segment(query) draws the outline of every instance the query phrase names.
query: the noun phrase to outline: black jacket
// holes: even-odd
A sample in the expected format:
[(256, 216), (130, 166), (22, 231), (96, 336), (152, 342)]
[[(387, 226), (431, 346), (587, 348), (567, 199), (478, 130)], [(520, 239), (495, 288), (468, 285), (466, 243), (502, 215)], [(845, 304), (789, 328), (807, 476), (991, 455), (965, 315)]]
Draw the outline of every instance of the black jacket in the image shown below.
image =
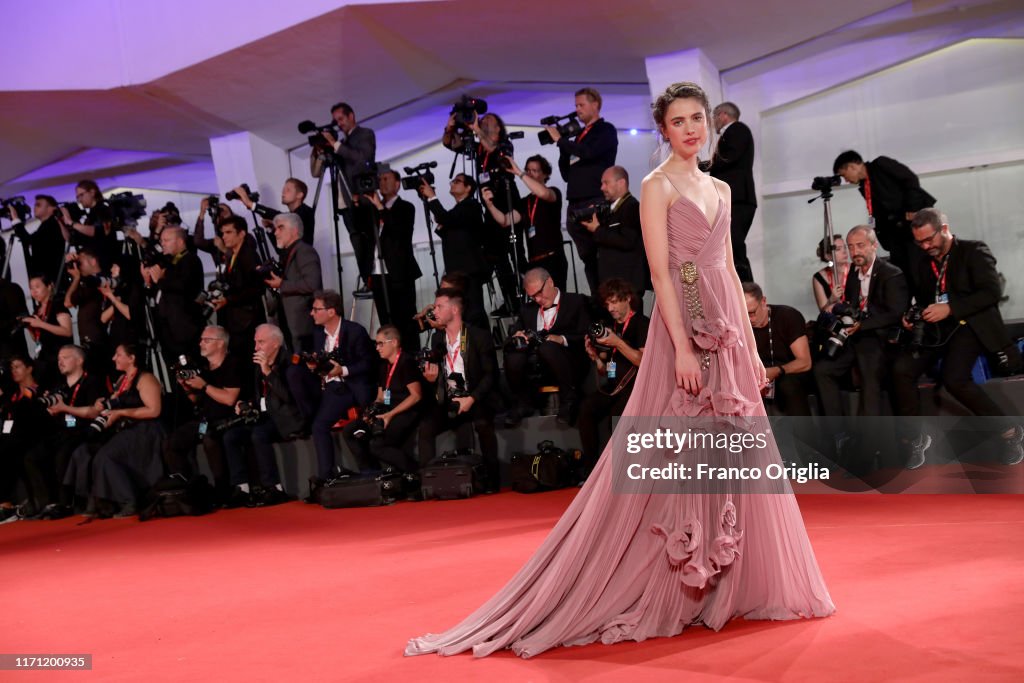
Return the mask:
[[(466, 347), (462, 354), (465, 367), (465, 376), (466, 388), (474, 400), (475, 405), (492, 410), (497, 410), (501, 402), (497, 392), (498, 384), (498, 370), (493, 338), (487, 330), (464, 323), (466, 332)], [(436, 387), (436, 396), (441, 399), (447, 394), (447, 364), (444, 358), (447, 352), (446, 337), (446, 330), (436, 330), (431, 339), (431, 347), (442, 359)]]
[(442, 239), (442, 251), (446, 272), (460, 271), (469, 275), (485, 272), (486, 268), (482, 252), (483, 244), (483, 221), (481, 205), (474, 197), (469, 197), (457, 203), (450, 211), (445, 210), (437, 198), (430, 200), (428, 207), (438, 225), (435, 231)]
[(755, 151), (753, 137), (749, 127), (738, 120), (728, 126), (720, 138), (710, 168), (710, 175), (727, 183), (731, 187), (732, 202), (757, 205), (752, 171)]
[(20, 222), (12, 226), (18, 238), (27, 252), (27, 272), (31, 275), (44, 273), (52, 279), (60, 272), (63, 266), (63, 261), (66, 244), (58, 221), (55, 215), (41, 222), (35, 231), (29, 235), (24, 224)]
[[(380, 358), (365, 328), (358, 324), (347, 320), (342, 320), (339, 341), (342, 360), (341, 364), (347, 368), (349, 374), (343, 378), (341, 384), (348, 388), (354, 396), (358, 405), (365, 406), (372, 402), (376, 394), (376, 372)], [(313, 348), (317, 351), (323, 350), (326, 340), (326, 333), (323, 327), (315, 326), (313, 332)]]
[[(554, 323), (548, 331), (553, 334), (565, 336), (570, 350), (577, 350), (582, 354), (584, 347), (584, 339), (591, 322), (586, 298), (582, 295), (562, 291), (560, 295), (558, 313)], [(522, 305), (515, 331), (522, 330), (538, 331), (537, 322), (539, 306), (535, 301), (531, 300)]]
[(603, 282), (611, 278), (621, 278), (629, 282), (640, 297), (646, 289), (647, 275), (647, 264), (641, 230), (639, 201), (629, 193), (622, 200), (616, 210), (603, 220), (593, 235), (597, 247), (599, 280)]
[(286, 377), (287, 368), (291, 365), (286, 346), (281, 348), (269, 375), (264, 376), (259, 367), (255, 368), (256, 378), (256, 400), (258, 405), (261, 396), (266, 398), (267, 411), (282, 438), (303, 430), (304, 425), (303, 416), (289, 389)]
[(864, 197), (866, 181), (871, 183), (872, 212), (875, 222), (875, 229), (882, 244), (887, 250), (896, 238), (905, 242), (911, 239), (909, 223), (906, 219), (906, 212), (915, 212), (923, 208), (932, 208), (937, 200), (921, 188), (919, 178), (908, 167), (893, 159), (881, 156), (866, 164), (869, 180), (859, 182), (859, 191)]
[(196, 300), (204, 286), (203, 267), (197, 255), (189, 251), (185, 251), (165, 266), (164, 275), (156, 285), (158, 291), (157, 316), (159, 320), (162, 338), (175, 348), (193, 348), (198, 342), (204, 323), (200, 307)]
[(27, 344), (25, 332), (16, 328), (17, 318), (28, 315), (25, 296), (21, 287), (15, 283), (0, 279), (0, 358), (6, 359), (15, 354), (27, 356)]
[(255, 271), (258, 261), (255, 243), (246, 239), (233, 263), (231, 257), (226, 258), (222, 277), (229, 284), (229, 291), (226, 297), (227, 303), (218, 313), (218, 321), (228, 332), (233, 339), (237, 335), (250, 335), (255, 331), (255, 327), (265, 321), (262, 296), (264, 291), (264, 282)]
[[(876, 257), (869, 287), (866, 315), (857, 334), (872, 332), (881, 338), (886, 338), (891, 328), (901, 324), (901, 320), (909, 305), (909, 292), (907, 282), (901, 270), (889, 262)], [(845, 289), (847, 302), (856, 309), (860, 306), (860, 288), (859, 269), (853, 266), (848, 275)]]
[[(579, 142), (579, 136), (573, 140), (569, 140), (564, 137), (560, 138), (557, 144), (560, 153), (558, 165), (562, 177), (567, 184), (566, 201), (571, 202), (584, 199), (600, 197), (601, 176), (606, 169), (615, 165), (618, 143), (617, 132), (614, 126), (603, 119), (598, 119)], [(577, 157), (578, 161), (572, 164), (572, 157)]]
[[(375, 134), (373, 130), (359, 126), (356, 126), (341, 143), (338, 149), (335, 153), (339, 167), (348, 185), (349, 193), (355, 192), (354, 179), (358, 174), (370, 172), (376, 174), (375, 162), (376, 146)], [(346, 195), (345, 199), (348, 206), (352, 206), (351, 197)]]
[[(951, 246), (946, 272), (946, 289), (951, 310), (950, 326), (962, 321), (968, 325), (989, 352), (999, 351), (1009, 345), (1011, 341), (998, 307), (1001, 291), (1001, 287), (995, 259), (987, 245), (980, 241), (961, 240), (957, 237)], [(929, 258), (915, 259), (913, 271), (911, 275), (914, 299), (922, 309), (935, 302), (936, 278)]]
[(409, 202), (398, 197), (390, 209), (385, 208), (381, 213), (381, 226), (380, 235), (381, 251), (390, 281), (397, 283), (412, 282), (421, 277), (422, 273), (415, 258), (412, 243), (415, 218), (415, 207)]

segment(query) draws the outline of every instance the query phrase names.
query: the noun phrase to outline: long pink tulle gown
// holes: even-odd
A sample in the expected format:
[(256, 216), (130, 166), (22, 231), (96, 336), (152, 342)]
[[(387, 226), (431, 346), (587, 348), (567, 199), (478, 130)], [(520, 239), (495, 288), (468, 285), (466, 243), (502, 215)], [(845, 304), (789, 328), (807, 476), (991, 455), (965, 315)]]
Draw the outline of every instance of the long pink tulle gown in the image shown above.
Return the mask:
[[(725, 263), (730, 221), (728, 208), (720, 197), (713, 225), (695, 204), (683, 196), (668, 208), (669, 265), (688, 336), (701, 348), (710, 350), (710, 365), (702, 374), (702, 391), (695, 397), (675, 387), (674, 348), (657, 305), (653, 313), (646, 347), (631, 398), (612, 438), (589, 479), (541, 546), (504, 588), (462, 622), (444, 633), (410, 639), (404, 654), (455, 654), (470, 649), (479, 657), (507, 647), (522, 657), (532, 657), (553, 647), (677, 635), (689, 624), (703, 624), (718, 631), (732, 618), (777, 619), (830, 616), (835, 609), (818, 566), (795, 499), (787, 485), (784, 493), (724, 493), (718, 490), (695, 494), (619, 493), (613, 490), (613, 459), (611, 451), (620, 430), (629, 429), (630, 416), (765, 416), (742, 328), (747, 313)], [(689, 260), (697, 266), (703, 319), (690, 317), (679, 267)], [(758, 465), (781, 461), (773, 438)], [(637, 457), (663, 466), (664, 454), (651, 451)]]

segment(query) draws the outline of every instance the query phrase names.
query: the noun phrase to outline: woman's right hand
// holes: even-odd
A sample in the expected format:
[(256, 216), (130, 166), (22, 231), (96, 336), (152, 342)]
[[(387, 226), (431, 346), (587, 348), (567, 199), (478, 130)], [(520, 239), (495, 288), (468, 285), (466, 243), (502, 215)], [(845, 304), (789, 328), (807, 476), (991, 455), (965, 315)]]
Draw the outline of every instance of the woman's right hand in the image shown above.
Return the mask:
[(692, 349), (686, 348), (676, 351), (675, 358), (675, 373), (676, 385), (692, 395), (696, 395), (700, 392), (701, 386), (701, 373), (700, 364), (696, 355)]

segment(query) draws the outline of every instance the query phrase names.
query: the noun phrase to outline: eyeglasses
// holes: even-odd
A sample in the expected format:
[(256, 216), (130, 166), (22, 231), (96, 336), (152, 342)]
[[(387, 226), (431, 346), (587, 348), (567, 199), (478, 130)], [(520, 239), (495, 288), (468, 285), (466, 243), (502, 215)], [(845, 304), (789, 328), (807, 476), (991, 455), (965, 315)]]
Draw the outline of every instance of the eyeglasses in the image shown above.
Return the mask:
[(390, 339), (386, 339), (388, 340), (379, 341), (381, 340), (375, 341), (375, 346), (378, 348), (382, 347), (386, 344), (390, 342), (394, 342), (396, 340)]
[(314, 306), (310, 309), (313, 311), (324, 311), (329, 310), (325, 307), (318, 307)]
[(916, 239), (914, 240), (917, 245), (922, 246), (930, 242), (943, 231), (937, 230), (927, 237), (923, 239)]
[(536, 292), (531, 294), (527, 292), (527, 296), (531, 299), (535, 299), (539, 297), (542, 293), (548, 281), (548, 278), (545, 278)]

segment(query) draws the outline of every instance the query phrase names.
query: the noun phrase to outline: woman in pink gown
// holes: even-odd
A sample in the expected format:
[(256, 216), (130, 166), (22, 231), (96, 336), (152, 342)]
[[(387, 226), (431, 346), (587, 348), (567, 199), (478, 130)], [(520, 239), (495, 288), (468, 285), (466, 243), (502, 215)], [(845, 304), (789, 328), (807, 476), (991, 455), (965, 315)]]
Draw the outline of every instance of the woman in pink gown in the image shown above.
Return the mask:
[[(654, 105), (654, 119), (673, 154), (644, 180), (641, 201), (643, 232), (656, 298), (649, 335), (632, 396), (612, 438), (589, 479), (536, 553), (502, 590), (462, 622), (446, 632), (410, 639), (404, 654), (455, 654), (470, 649), (479, 657), (507, 647), (522, 657), (532, 657), (552, 647), (676, 635), (691, 623), (719, 630), (732, 618), (787, 619), (828, 616), (835, 610), (814, 556), (796, 501), (787, 483), (783, 493), (728, 491), (716, 486), (689, 493), (667, 494), (635, 486), (628, 493), (621, 490), (620, 453), (612, 457), (613, 446), (645, 416), (666, 416), (683, 425), (686, 418), (729, 416), (765, 419), (759, 393), (767, 378), (757, 352), (730, 249), (729, 186), (698, 171), (698, 153), (708, 141), (710, 110), (705, 92), (692, 83), (671, 85)], [(773, 438), (766, 447), (742, 463), (761, 467), (781, 459)], [(649, 450), (633, 457), (633, 462), (663, 467), (667, 454)]]

